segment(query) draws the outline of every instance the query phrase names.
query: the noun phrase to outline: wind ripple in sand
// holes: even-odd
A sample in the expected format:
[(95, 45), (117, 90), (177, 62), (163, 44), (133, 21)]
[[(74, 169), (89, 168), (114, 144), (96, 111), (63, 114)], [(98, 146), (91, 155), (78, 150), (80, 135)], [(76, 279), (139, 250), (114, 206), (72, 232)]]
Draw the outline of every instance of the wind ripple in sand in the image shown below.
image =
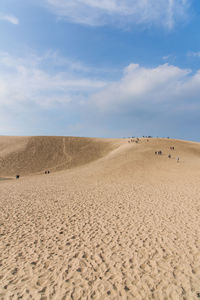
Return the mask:
[[(116, 169), (110, 176), (110, 163), (105, 162), (95, 163), (72, 171), (54, 174), (47, 176), (38, 176), (17, 181), (1, 183), (0, 202), (0, 242), (0, 299), (102, 299), (196, 299), (200, 288), (200, 222), (199, 218), (200, 208), (199, 196), (200, 192), (198, 177), (183, 177), (179, 180), (169, 180), (148, 175), (149, 181), (143, 173), (130, 176), (131, 171), (126, 171), (122, 177), (121, 170)], [(112, 171), (116, 163), (113, 157)]]
[[(23, 193), (19, 184), (14, 188), (8, 185), (1, 195), (4, 200), (1, 220), (1, 277), (2, 287), (0, 291), (1, 298), (20, 299), (82, 299), (196, 299), (200, 281), (200, 235), (198, 202), (194, 200), (191, 190), (177, 191), (177, 187), (173, 186), (169, 193), (169, 187), (164, 185), (157, 187), (158, 194), (152, 186), (137, 186), (108, 185), (97, 185), (95, 189), (82, 187), (74, 193), (71, 189), (67, 193), (56, 186), (29, 189)], [(10, 196), (10, 202), (5, 201), (8, 191)]]

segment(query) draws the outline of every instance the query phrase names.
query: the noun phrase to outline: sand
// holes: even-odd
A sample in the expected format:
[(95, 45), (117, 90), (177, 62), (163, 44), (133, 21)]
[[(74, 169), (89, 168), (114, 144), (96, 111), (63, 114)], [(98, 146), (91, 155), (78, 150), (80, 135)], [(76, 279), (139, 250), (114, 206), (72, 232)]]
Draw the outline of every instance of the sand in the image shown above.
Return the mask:
[(55, 171), (67, 169), (82, 165), (88, 163), (104, 156), (112, 150), (118, 145), (120, 140), (115, 142), (108, 139), (103, 139), (68, 137), (55, 137), (0, 137), (0, 177), (11, 176), (15, 176), (16, 174), (25, 175), (36, 174), (41, 174), (45, 172), (45, 170)]
[[(125, 140), (107, 140), (104, 145), (106, 149), (101, 149), (91, 161), (75, 160), (80, 162), (69, 168), (64, 164), (63, 170), (46, 175), (37, 173), (23, 176), (18, 180), (0, 181), (0, 299), (103, 299), (197, 299), (200, 292), (200, 145), (196, 143), (163, 139), (141, 139), (139, 143), (129, 143)], [(13, 175), (18, 162), (7, 164), (8, 168), (6, 175), (4, 169), (0, 169), (0, 177)], [(25, 154), (27, 147), (24, 143), (21, 148), (15, 151), (15, 158), (19, 157), (17, 151)], [(160, 149), (164, 152), (162, 156), (155, 155), (154, 152)], [(9, 147), (9, 155), (6, 156), (4, 147), (3, 159), (13, 154)], [(98, 141), (97, 148), (102, 146), (103, 141)], [(174, 151), (169, 150), (169, 146), (176, 146)], [(166, 157), (169, 153), (173, 154), (171, 160)], [(175, 161), (179, 155), (180, 162)], [(42, 168), (46, 166), (41, 160)]]

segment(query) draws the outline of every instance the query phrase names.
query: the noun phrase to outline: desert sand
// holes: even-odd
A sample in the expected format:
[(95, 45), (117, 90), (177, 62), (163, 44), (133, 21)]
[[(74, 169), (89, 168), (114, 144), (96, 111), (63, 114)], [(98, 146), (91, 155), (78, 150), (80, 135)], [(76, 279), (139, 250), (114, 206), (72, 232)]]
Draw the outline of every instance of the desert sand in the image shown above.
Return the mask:
[[(14, 178), (14, 180), (0, 180), (0, 299), (54, 299), (58, 300), (71, 299), (137, 299), (197, 299), (200, 292), (200, 143), (166, 139), (140, 139), (139, 143), (128, 143), (128, 139), (97, 139), (53, 137), (18, 137), (0, 137), (0, 178)], [(157, 150), (163, 150), (163, 155), (154, 155)], [(18, 173), (22, 176), (17, 180), (13, 177)], [(44, 170), (50, 170), (50, 174), (44, 174)], [(170, 151), (170, 146), (174, 146), (175, 150)], [(170, 152), (172, 157), (168, 158)]]

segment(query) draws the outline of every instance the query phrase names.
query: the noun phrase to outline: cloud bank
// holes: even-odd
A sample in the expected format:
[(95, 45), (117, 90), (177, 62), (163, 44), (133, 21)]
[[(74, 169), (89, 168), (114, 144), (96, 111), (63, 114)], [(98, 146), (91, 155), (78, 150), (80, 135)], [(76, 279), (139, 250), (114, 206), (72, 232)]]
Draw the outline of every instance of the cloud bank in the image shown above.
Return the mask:
[[(134, 64), (130, 64), (121, 71), (121, 78), (113, 81), (111, 74), (109, 80), (106, 81), (101, 69), (97, 78), (98, 70), (67, 58), (61, 57), (55, 53), (47, 53), (41, 56), (31, 55), (24, 57), (14, 57), (6, 53), (0, 53), (0, 113), (1, 133), (20, 134), (56, 133), (66, 134), (102, 136), (102, 131), (104, 136), (113, 136), (124, 135), (130, 127), (140, 133), (142, 128), (153, 132), (163, 132), (164, 128), (170, 126), (173, 133), (178, 121), (182, 125), (181, 120), (191, 122), (191, 115), (194, 120), (199, 119), (200, 103), (199, 97), (200, 91), (200, 70), (194, 73), (190, 70), (180, 68), (174, 65), (164, 64), (149, 68)], [(155, 131), (156, 125), (163, 122), (163, 127)], [(68, 129), (64, 130), (63, 123), (59, 123), (61, 118)], [(60, 126), (57, 132), (55, 126)], [(34, 128), (35, 131), (29, 131)]]
[(107, 84), (107, 86), (97, 93), (93, 94), (90, 98), (90, 103), (98, 107), (103, 112), (116, 113), (120, 114), (137, 111), (163, 111), (168, 114), (174, 111), (180, 110), (183, 111), (191, 110), (199, 108), (200, 104), (199, 96), (200, 92), (200, 70), (193, 75), (191, 70), (182, 69), (172, 65), (165, 64), (152, 68), (146, 68), (142, 67), (137, 64), (131, 64), (124, 69), (122, 78), (118, 81)]
[(164, 26), (169, 29), (173, 28), (174, 24), (178, 21), (186, 17), (189, 9), (189, 4), (188, 0), (161, 0), (157, 1), (153, 0), (126, 0), (122, 1), (116, 0), (43, 0), (43, 3), (59, 16), (66, 19), (71, 22), (93, 26), (111, 25), (124, 26), (128, 24), (135, 24)]
[(195, 73), (187, 69), (183, 69), (173, 65), (165, 64), (160, 65), (153, 68), (146, 68), (137, 64), (130, 64), (121, 71), (121, 79), (116, 81), (109, 80), (105, 80), (104, 74), (101, 74), (102, 70), (99, 70), (99, 78), (95, 75), (98, 71), (79, 62), (73, 61), (67, 58), (61, 57), (54, 53), (49, 52), (42, 56), (32, 55), (25, 57), (14, 57), (6, 53), (0, 53), (0, 105), (8, 107), (23, 104), (29, 104), (33, 103), (39, 106), (48, 107), (74, 103), (87, 106), (106, 113), (115, 113), (131, 111), (139, 109), (158, 109), (162, 107), (168, 106), (182, 109), (186, 106), (191, 108), (195, 106), (199, 105), (200, 83), (200, 70)]

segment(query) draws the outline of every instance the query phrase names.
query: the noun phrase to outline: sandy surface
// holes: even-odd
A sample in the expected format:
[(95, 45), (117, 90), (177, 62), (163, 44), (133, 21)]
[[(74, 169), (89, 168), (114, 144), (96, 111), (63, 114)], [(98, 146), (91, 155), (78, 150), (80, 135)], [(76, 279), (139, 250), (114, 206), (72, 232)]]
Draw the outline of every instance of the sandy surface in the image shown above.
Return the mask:
[[(0, 299), (78, 299), (186, 299), (197, 299), (200, 292), (200, 145), (196, 143), (156, 139), (152, 139), (147, 142), (145, 138), (137, 144), (120, 140), (116, 148), (116, 141), (112, 141), (116, 149), (93, 162), (71, 169), (45, 175), (27, 176), (18, 180), (0, 181)], [(167, 158), (170, 146), (175, 146), (171, 159)], [(163, 156), (158, 156), (153, 153), (161, 148)], [(175, 161), (178, 155), (181, 162)]]
[(59, 136), (44, 137), (40, 136), (36, 137), (12, 137), (0, 136), (0, 177), (5, 177), (14, 176), (18, 174), (25, 176), (32, 174), (44, 174), (45, 170), (49, 170), (52, 172), (63, 170), (86, 164), (99, 158), (103, 157), (121, 143), (121, 140), (115, 140), (105, 139), (73, 137), (57, 137)]

